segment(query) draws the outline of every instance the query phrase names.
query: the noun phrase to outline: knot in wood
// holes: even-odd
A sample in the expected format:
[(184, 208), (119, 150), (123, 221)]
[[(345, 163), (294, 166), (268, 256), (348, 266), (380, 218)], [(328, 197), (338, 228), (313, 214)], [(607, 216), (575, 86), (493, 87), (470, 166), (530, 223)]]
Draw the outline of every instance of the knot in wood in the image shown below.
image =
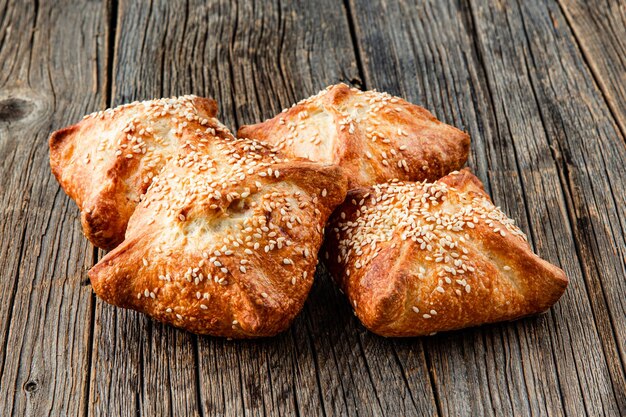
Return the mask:
[(24, 99), (18, 98), (8, 98), (6, 99), (0, 100), (0, 122), (11, 122), (19, 120), (24, 118), (33, 111), (35, 106), (33, 102)]

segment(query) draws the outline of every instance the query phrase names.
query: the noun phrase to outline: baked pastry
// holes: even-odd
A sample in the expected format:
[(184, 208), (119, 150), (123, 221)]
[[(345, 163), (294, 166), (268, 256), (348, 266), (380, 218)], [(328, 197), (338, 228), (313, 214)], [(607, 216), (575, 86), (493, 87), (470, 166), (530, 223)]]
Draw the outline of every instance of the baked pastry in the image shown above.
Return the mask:
[(393, 182), (350, 191), (345, 203), (337, 209), (330, 220), (327, 232), (326, 253), (328, 268), (350, 301), (357, 316), (368, 329), (382, 336), (416, 336), (505, 320), (510, 320), (544, 311), (558, 300), (566, 288), (568, 281), (563, 271), (533, 254), (524, 234), (493, 204), (476, 177), (466, 169), (453, 173), (433, 183)]
[(435, 180), (450, 172), (461, 168), (467, 160), (470, 140), (467, 134), (451, 126), (438, 121), (432, 114), (423, 108), (391, 95), (374, 91), (360, 91), (343, 84), (338, 84), (329, 87), (316, 95), (300, 102), (271, 119), (258, 124), (240, 127), (238, 137), (253, 138), (270, 143), (288, 155), (340, 165), (349, 172), (349, 188), (368, 186), (394, 179), (416, 181)]
[(54, 132), (49, 139), (51, 169), (65, 192), (76, 202), (81, 212), (81, 220), (85, 234), (94, 245), (106, 249), (111, 249), (123, 240), (128, 220), (154, 177), (181, 146), (185, 145), (189, 137), (197, 132), (215, 129), (220, 136), (232, 138), (231, 133), (215, 119), (217, 108), (215, 100), (191, 96), (136, 102), (86, 116), (81, 122)]
[(187, 145), (180, 148), (159, 174), (152, 178), (152, 184), (130, 218), (125, 240), (88, 272), (95, 292), (108, 303), (146, 313), (156, 319), (197, 333), (236, 338), (271, 336), (285, 329), (301, 309), (310, 289), (326, 222), (333, 209), (344, 200), (347, 190), (347, 179), (340, 167), (302, 160), (288, 161), (267, 146), (252, 140), (213, 136), (201, 133), (189, 136)]

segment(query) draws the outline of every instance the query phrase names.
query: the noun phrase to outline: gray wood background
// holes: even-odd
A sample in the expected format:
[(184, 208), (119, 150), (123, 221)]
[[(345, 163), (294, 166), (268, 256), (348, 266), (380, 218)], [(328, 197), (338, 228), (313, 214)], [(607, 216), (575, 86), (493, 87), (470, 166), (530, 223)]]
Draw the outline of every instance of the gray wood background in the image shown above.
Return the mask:
[[(618, 416), (626, 413), (626, 4), (619, 0), (474, 0), (390, 1), (279, 0), (257, 1), (0, 0), (0, 416), (409, 416)], [(339, 80), (363, 88), (385, 90), (427, 107), (443, 120), (468, 131), (473, 137), (470, 165), (486, 185), (496, 203), (517, 220), (540, 255), (565, 269), (572, 282), (561, 301), (544, 316), (416, 339), (383, 339), (366, 331), (352, 315), (348, 304), (321, 270), (305, 308), (290, 330), (270, 340), (236, 342), (197, 336), (158, 324), (136, 313), (113, 308), (94, 297), (85, 272), (102, 256), (82, 235), (76, 207), (61, 190), (49, 171), (47, 137), (53, 130), (79, 120), (83, 114), (134, 100), (189, 93), (217, 98), (223, 121), (232, 128), (270, 117), (289, 104)]]

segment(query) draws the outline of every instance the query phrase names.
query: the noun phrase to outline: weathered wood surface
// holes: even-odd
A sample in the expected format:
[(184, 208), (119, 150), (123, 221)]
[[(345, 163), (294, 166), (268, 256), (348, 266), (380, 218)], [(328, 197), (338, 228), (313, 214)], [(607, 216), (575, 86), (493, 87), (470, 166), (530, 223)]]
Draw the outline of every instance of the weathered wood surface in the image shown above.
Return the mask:
[(602, 2), (579, 0), (559, 0), (560, 5), (575, 36), (588, 66), (602, 91), (612, 113), (621, 128), (622, 135), (626, 134), (626, 2), (619, 0), (607, 0)]
[[(469, 377), (485, 370), (488, 381), (497, 380), (496, 385), (468, 384), (472, 397), (485, 399), (469, 403), (473, 414), (522, 414), (528, 409), (539, 415), (615, 414), (624, 407), (624, 374), (622, 365), (624, 333), (624, 231), (618, 222), (624, 208), (618, 191), (613, 198), (611, 184), (603, 172), (611, 172), (613, 186), (626, 183), (619, 166), (625, 164), (623, 140), (572, 39), (558, 6), (509, 2), (475, 5), (438, 3), (418, 8), (389, 5), (386, 9), (370, 8), (370, 3), (364, 1), (355, 5), (358, 37), (362, 39), (367, 85), (393, 91), (434, 108), (438, 115), (469, 130), (474, 140), (474, 153), (470, 165), (488, 181), (493, 199), (518, 220), (540, 254), (565, 269), (574, 282), (561, 303), (532, 326), (520, 323), (513, 333), (510, 326), (471, 331), (465, 338), (450, 335), (474, 360), (449, 355), (449, 340), (443, 345), (436, 339), (428, 342), (429, 351), (439, 356), (434, 365), (441, 380), (442, 408), (452, 415), (465, 413), (469, 404), (457, 401), (456, 393)], [(393, 48), (376, 48), (379, 34), (373, 23), (382, 17), (408, 22), (403, 34), (381, 41)], [(606, 215), (603, 225), (583, 224), (583, 212), (589, 205)], [(495, 347), (507, 343), (509, 352), (528, 366), (511, 368), (505, 362), (510, 359)], [(397, 71), (377, 69), (392, 61)], [(612, 289), (604, 298), (601, 293), (603, 285)], [(587, 376), (584, 383), (572, 384), (581, 375)], [(611, 158), (602, 160), (602, 147)], [(613, 239), (605, 235), (606, 228), (611, 229)]]
[[(185, 2), (108, 0), (84, 3), (0, 1), (0, 196), (2, 203), (0, 268), (0, 415), (174, 416), (375, 415), (607, 415), (626, 415), (626, 193), (624, 118), (623, 4), (590, 5), (572, 0), (473, 2), (462, 0), (408, 2), (353, 0), (296, 1), (190, 0)], [(46, 136), (54, 129), (79, 119), (83, 113), (133, 100), (190, 93), (217, 98), (223, 121), (232, 128), (269, 117), (297, 100), (339, 81), (399, 94), (432, 110), (437, 116), (468, 131), (473, 137), (470, 165), (485, 182), (494, 199), (525, 229), (538, 253), (566, 270), (572, 282), (563, 299), (547, 314), (526, 320), (416, 339), (396, 340), (377, 337), (358, 324), (345, 300), (321, 269), (304, 310), (290, 330), (270, 340), (238, 342), (192, 335), (152, 321), (136, 313), (116, 309), (92, 297), (85, 272), (99, 256), (81, 235), (77, 210), (49, 174)]]
[(102, 87), (106, 63), (101, 35), (104, 31), (100, 5), (78, 0), (71, 9), (55, 2), (32, 4), (21, 1), (0, 2), (0, 198), (2, 210), (0, 223), (0, 416), (82, 415), (87, 407), (87, 377), (90, 365), (93, 297), (84, 273), (93, 263), (93, 249), (83, 238), (76, 206), (64, 196), (50, 173), (46, 140), (51, 131), (78, 119), (87, 112), (99, 109), (103, 103)]

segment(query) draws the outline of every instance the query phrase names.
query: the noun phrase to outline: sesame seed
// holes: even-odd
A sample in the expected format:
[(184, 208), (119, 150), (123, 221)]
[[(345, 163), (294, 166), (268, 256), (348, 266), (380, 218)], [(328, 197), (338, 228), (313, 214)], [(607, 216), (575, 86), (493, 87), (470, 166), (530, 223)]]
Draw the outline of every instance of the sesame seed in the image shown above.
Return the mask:
[[(435, 269), (433, 273), (440, 280), (434, 289), (439, 293), (445, 293), (445, 285), (452, 285), (454, 281), (463, 288), (451, 288), (457, 296), (472, 292), (466, 277), (477, 271), (470, 263), (469, 253), (472, 248), (468, 244), (474, 235), (473, 229), (481, 222), (497, 233), (506, 231), (519, 236), (524, 234), (486, 197), (465, 194), (440, 182), (403, 183), (393, 179), (390, 183), (375, 185), (366, 195), (357, 193), (344, 204), (351, 204), (356, 209), (348, 214), (342, 210), (332, 219), (327, 231), (335, 234), (338, 244), (336, 258), (343, 268), (346, 276), (367, 266), (377, 256), (381, 242), (390, 242), (390, 248), (396, 247), (396, 238), (412, 243), (425, 253), (424, 262), (432, 262)], [(449, 200), (465, 202), (460, 210), (440, 209)], [(415, 273), (418, 279), (426, 279), (426, 268)]]

